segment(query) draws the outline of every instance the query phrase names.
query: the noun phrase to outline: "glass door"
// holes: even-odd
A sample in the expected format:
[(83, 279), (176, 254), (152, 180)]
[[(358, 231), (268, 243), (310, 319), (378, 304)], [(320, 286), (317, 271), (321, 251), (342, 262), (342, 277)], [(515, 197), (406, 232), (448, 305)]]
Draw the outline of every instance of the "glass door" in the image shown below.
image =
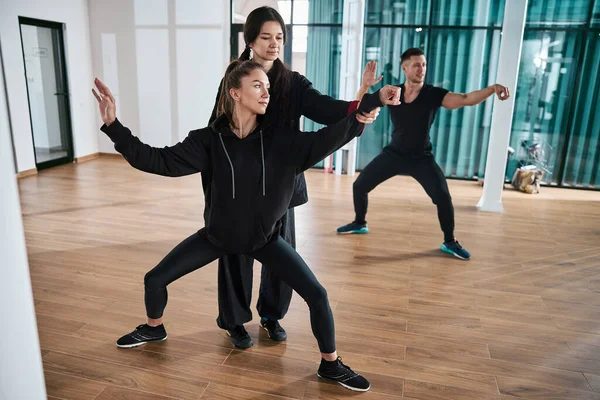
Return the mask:
[(63, 33), (63, 24), (19, 17), (24, 65), (25, 69), (31, 123), (37, 169), (41, 169), (72, 162), (73, 154), (69, 99), (69, 94), (65, 64)]

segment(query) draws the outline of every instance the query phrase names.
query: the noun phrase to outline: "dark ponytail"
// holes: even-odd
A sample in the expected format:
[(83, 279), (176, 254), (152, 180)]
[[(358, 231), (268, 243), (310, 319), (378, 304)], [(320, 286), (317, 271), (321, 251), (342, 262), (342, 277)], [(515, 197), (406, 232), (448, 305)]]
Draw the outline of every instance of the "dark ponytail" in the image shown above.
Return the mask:
[[(270, 82), (270, 89), (271, 99), (270, 104), (278, 106), (278, 112), (277, 119), (283, 121), (287, 121), (290, 107), (291, 73), (287, 66), (278, 58), (274, 62), (272, 68), (267, 72)], [(270, 21), (274, 21), (280, 24), (283, 32), (283, 42), (286, 43), (287, 39), (287, 31), (285, 23), (278, 11), (271, 7), (265, 6), (255, 9), (249, 14), (244, 25), (243, 34), (246, 47), (238, 59), (241, 61), (250, 60), (251, 50), (249, 45), (255, 41), (259, 35), (264, 24)]]
[(270, 81), (270, 85), (271, 103), (279, 105), (279, 115), (276, 117), (281, 121), (287, 121), (290, 108), (291, 77), (291, 73), (287, 66), (278, 58), (274, 62), (272, 67), (267, 74)]
[(217, 108), (217, 117), (225, 114), (230, 124), (233, 128), (237, 128), (237, 127), (233, 118), (234, 101), (229, 92), (233, 88), (241, 88), (241, 79), (249, 75), (254, 70), (264, 70), (260, 65), (251, 61), (241, 61), (238, 59), (232, 61), (227, 68), (223, 80), (221, 91)]
[(250, 60), (251, 50), (249, 46), (247, 44), (246, 47), (244, 51), (241, 54), (238, 59), (240, 61), (245, 61)]

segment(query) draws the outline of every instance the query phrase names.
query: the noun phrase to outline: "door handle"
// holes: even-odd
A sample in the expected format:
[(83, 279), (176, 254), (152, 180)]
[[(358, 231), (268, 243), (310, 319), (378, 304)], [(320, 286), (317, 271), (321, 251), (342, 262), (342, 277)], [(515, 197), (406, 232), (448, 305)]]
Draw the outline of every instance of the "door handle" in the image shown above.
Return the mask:
[(64, 93), (60, 92), (62, 93), (54, 93), (54, 95), (57, 95), (68, 96), (68, 93)]

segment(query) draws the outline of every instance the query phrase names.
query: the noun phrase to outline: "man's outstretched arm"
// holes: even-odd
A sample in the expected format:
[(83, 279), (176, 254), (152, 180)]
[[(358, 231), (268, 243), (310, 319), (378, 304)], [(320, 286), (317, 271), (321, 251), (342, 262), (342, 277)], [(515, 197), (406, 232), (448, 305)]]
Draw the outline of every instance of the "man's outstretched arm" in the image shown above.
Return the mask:
[(452, 110), (467, 106), (473, 106), (481, 103), (494, 94), (497, 94), (499, 100), (504, 101), (510, 97), (509, 88), (499, 84), (495, 84), (486, 88), (468, 93), (469, 94), (454, 93), (450, 92), (443, 98), (442, 107)]

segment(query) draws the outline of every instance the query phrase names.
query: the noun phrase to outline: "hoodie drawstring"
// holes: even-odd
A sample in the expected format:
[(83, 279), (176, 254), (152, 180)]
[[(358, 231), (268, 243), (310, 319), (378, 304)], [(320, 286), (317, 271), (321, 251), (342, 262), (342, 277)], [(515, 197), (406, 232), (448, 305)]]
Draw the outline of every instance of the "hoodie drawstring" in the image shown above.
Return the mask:
[[(235, 176), (233, 164), (229, 155), (227, 151), (226, 147), (222, 138), (222, 135), (219, 131), (219, 138), (227, 158), (230, 165), (232, 178), (232, 196), (235, 200)], [(263, 196), (266, 196), (266, 184), (265, 171), (264, 144), (262, 130), (260, 130), (261, 144), (261, 154), (262, 170)]]
[(266, 190), (265, 173), (265, 165), (264, 152), (263, 137), (262, 130), (260, 130), (259, 133), (260, 133), (261, 141), (261, 153), (262, 167), (263, 187), (263, 196), (267, 195), (266, 194)]
[(232, 177), (232, 194), (234, 200), (235, 198), (235, 177), (233, 165), (222, 138), (222, 135), (219, 131), (219, 137), (223, 148), (230, 165)]

